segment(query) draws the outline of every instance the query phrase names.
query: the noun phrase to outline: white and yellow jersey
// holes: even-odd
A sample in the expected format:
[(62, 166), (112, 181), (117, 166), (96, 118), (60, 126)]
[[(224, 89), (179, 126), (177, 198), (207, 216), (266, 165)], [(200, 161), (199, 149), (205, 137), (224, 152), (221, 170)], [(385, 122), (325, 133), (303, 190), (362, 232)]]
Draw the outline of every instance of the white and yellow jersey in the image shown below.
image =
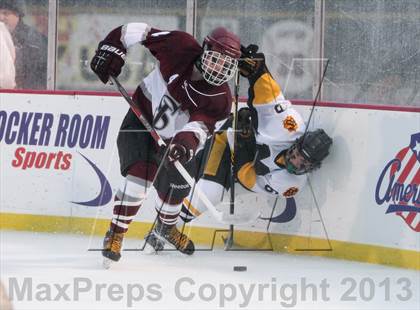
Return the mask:
[[(306, 182), (306, 175), (293, 175), (285, 169), (283, 153), (305, 132), (305, 125), (301, 116), (284, 97), (279, 86), (269, 73), (263, 73), (251, 87), (249, 102), (256, 111), (258, 124), (255, 136), (256, 144), (256, 150), (251, 146), (251, 150), (245, 160), (237, 165), (237, 178), (244, 188), (253, 192), (289, 198), (299, 193)], [(229, 176), (231, 172), (230, 167), (233, 142), (233, 128), (215, 134), (204, 171), (204, 175), (198, 182), (196, 186), (206, 193), (207, 198), (215, 205), (221, 202), (224, 191), (230, 187)], [(183, 202), (181, 217), (184, 221), (188, 222), (207, 210), (206, 206), (193, 192)], [(237, 153), (248, 152), (247, 148), (238, 147)]]
[(257, 146), (257, 154), (254, 162), (249, 163), (239, 167), (238, 178), (242, 185), (255, 192), (265, 193), (290, 197), (296, 194), (306, 182), (306, 177), (303, 175), (295, 175), (288, 173), (284, 167), (284, 158), (280, 154), (289, 148), (305, 131), (305, 124), (300, 114), (294, 109), (289, 101), (285, 99), (279, 86), (269, 73), (263, 73), (252, 86), (252, 95), (249, 99), (249, 103), (256, 110), (258, 125), (255, 137)]

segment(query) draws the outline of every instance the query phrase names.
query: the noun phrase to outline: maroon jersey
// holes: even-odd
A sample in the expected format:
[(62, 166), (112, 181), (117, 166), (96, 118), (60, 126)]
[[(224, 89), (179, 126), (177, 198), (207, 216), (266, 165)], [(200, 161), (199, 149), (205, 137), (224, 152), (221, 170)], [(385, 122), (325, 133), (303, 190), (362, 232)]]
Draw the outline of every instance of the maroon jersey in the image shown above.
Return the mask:
[(182, 31), (164, 31), (152, 28), (142, 23), (131, 23), (113, 31), (114, 35), (119, 32), (119, 41), (127, 48), (139, 42), (151, 51), (158, 61), (158, 65), (140, 84), (136, 91), (134, 98), (143, 112), (152, 123), (157, 132), (165, 139), (171, 138), (177, 133), (183, 131), (194, 132), (199, 141), (201, 147), (208, 135), (212, 133), (216, 122), (227, 118), (231, 110), (232, 95), (226, 83), (220, 86), (214, 86), (207, 83), (204, 79), (196, 80), (191, 80), (195, 64), (203, 52), (202, 48), (192, 36)]

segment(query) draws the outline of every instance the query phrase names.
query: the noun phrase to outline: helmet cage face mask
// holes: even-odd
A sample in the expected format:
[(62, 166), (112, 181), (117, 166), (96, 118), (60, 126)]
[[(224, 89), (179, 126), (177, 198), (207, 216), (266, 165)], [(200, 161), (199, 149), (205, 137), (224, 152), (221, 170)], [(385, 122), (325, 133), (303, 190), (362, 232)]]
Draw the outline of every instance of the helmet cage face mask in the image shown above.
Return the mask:
[(222, 53), (208, 49), (204, 51), (201, 57), (201, 69), (203, 77), (208, 83), (212, 85), (219, 86), (233, 78), (237, 69), (238, 63), (237, 59), (231, 57)]
[(289, 173), (297, 175), (301, 175), (307, 173), (320, 166), (320, 163), (313, 163), (305, 156), (305, 152), (299, 147), (299, 143), (297, 142), (291, 146), (287, 151), (285, 155), (285, 164), (286, 168)]
[(334, 141), (327, 135), (323, 129), (316, 129), (318, 130), (308, 132), (295, 141), (295, 143), (286, 151), (285, 160), (286, 167), (289, 173), (300, 175), (309, 172), (314, 169), (319, 168), (323, 159), (327, 157), (329, 153), (329, 149)]

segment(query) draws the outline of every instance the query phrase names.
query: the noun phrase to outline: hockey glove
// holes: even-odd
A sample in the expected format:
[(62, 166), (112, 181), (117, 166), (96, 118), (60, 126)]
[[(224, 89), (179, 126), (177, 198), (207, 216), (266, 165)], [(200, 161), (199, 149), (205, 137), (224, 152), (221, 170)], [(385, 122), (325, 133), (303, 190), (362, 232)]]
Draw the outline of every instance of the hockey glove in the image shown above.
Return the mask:
[(242, 76), (249, 79), (254, 78), (254, 79), (260, 76), (264, 72), (266, 72), (265, 57), (263, 53), (258, 53), (258, 46), (253, 44), (249, 44), (246, 48), (241, 45), (241, 58), (238, 64), (239, 71)]
[(193, 150), (188, 148), (181, 144), (171, 144), (169, 145), (168, 158), (168, 163), (172, 163), (178, 160), (181, 164), (184, 164), (192, 159), (193, 155)]
[(169, 144), (168, 148), (167, 161), (166, 159), (167, 165), (171, 166), (175, 161), (179, 161), (183, 165), (189, 162), (194, 156), (195, 150), (198, 144), (198, 140), (193, 132), (180, 132), (175, 136), (170, 144)]
[(253, 129), (252, 122), (251, 112), (249, 108), (241, 108), (238, 112), (238, 119), (237, 124), (240, 136), (245, 139), (250, 137), (252, 133)]
[(105, 85), (108, 81), (110, 76), (116, 77), (121, 73), (121, 69), (125, 62), (124, 60), (126, 56), (126, 49), (122, 46), (117, 47), (112, 44), (103, 41), (99, 43), (98, 48), (95, 55), (92, 60), (90, 64), (91, 68)]
[(241, 137), (241, 135), (238, 135), (237, 140), (237, 146), (235, 154), (235, 164), (239, 167), (243, 166), (244, 164), (249, 162), (253, 162), (255, 157), (256, 151), (256, 142), (255, 137), (252, 133), (249, 137), (245, 138)]

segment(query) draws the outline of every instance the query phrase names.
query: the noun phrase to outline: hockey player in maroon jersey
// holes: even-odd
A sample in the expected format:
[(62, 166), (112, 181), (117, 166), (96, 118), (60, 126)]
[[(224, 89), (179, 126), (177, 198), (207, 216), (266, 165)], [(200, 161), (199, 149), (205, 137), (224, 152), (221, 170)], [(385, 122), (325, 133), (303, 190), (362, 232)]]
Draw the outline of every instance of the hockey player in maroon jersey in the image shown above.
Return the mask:
[(146, 192), (152, 182), (158, 193), (155, 206), (158, 214), (157, 221), (153, 229), (146, 237), (146, 242), (156, 249), (163, 248), (163, 244), (170, 244), (183, 253), (191, 255), (194, 251), (194, 244), (188, 237), (177, 230), (176, 225), (182, 202), (191, 189), (172, 164), (178, 159), (192, 175), (195, 170), (195, 154), (203, 147), (208, 136), (212, 134), (217, 121), (227, 118), (231, 110), (232, 95), (226, 82), (233, 77), (237, 69), (238, 59), (241, 55), (239, 37), (222, 27), (217, 28), (209, 34), (201, 46), (190, 34), (180, 31), (164, 31), (153, 28), (144, 23), (130, 23), (113, 30), (101, 41), (91, 62), (91, 68), (103, 83), (107, 83), (110, 76), (118, 76), (123, 65), (127, 49), (136, 44), (140, 44), (149, 49), (158, 62), (158, 66), (140, 83), (133, 96), (134, 101), (158, 133), (169, 143), (165, 156), (132, 111), (128, 112), (122, 124), (117, 140), (121, 172), (125, 179), (124, 183), (115, 195), (114, 211), (109, 230), (106, 234), (104, 241), (103, 256), (114, 261), (120, 260), (123, 237), (146, 197)]

